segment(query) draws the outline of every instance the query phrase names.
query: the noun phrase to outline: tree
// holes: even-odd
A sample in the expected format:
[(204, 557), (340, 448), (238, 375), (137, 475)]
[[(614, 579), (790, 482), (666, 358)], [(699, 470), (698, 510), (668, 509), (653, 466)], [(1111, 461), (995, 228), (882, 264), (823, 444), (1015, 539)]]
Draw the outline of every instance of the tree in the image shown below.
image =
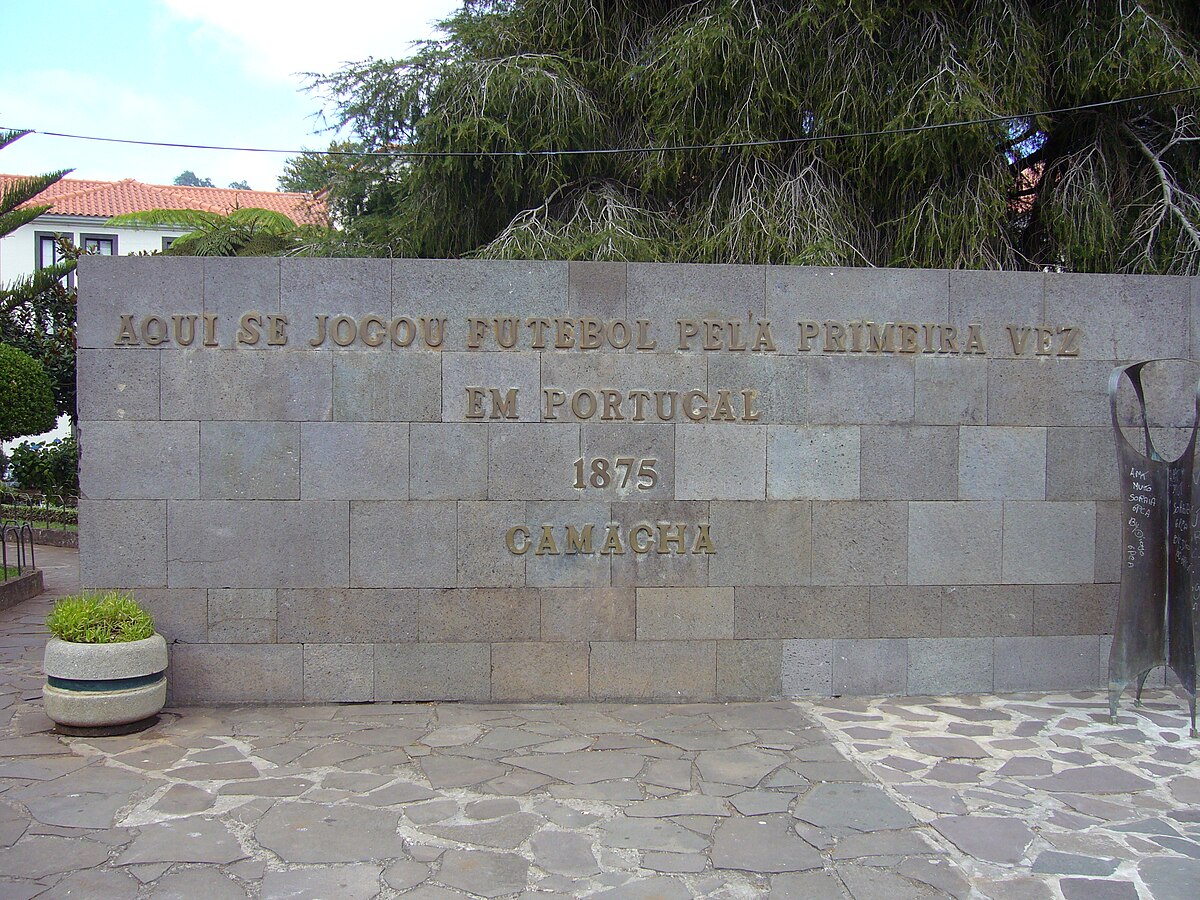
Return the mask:
[(211, 179), (207, 177), (200, 179), (192, 170), (185, 170), (173, 180), (173, 184), (180, 186), (203, 187), (216, 187)]
[[(66, 284), (66, 278), (74, 268), (78, 250), (64, 245), (60, 248), (62, 261), (42, 268), (11, 283), (0, 283), (0, 343), (10, 345), (33, 357), (50, 376), (56, 410), (76, 418), (75, 397), (75, 290)], [(29, 201), (66, 175), (68, 169), (43, 175), (11, 181), (0, 195), (0, 237), (10, 233), (48, 210), (49, 204), (28, 205)], [(25, 135), (29, 131), (0, 131), (0, 150)]]
[(330, 141), (328, 151), (304, 151), (298, 156), (286, 160), (283, 173), (277, 180), (278, 191), (313, 193), (329, 189), (353, 163), (353, 158), (348, 162), (339, 154), (360, 152), (362, 147), (352, 142)]
[(330, 141), (328, 151), (307, 151), (286, 161), (284, 172), (278, 179), (278, 190), (314, 194), (323, 193), (333, 222), (343, 225), (359, 216), (365, 211), (368, 197), (376, 180), (377, 167), (359, 157), (364, 147), (354, 141)]
[(243, 180), (241, 181), (237, 181), (229, 183), (229, 188), (241, 190), (251, 190), (251, 188), (247, 181)]
[(48, 431), (55, 426), (55, 407), (50, 381), (40, 363), (24, 352), (5, 344), (0, 344), (0, 441)]
[[(348, 210), (347, 234), (381, 253), (436, 257), (459, 255), (1013, 268), (1061, 267), (1077, 271), (1200, 272), (1200, 135), (1196, 109), (1200, 70), (1200, 10), (1189, 0), (1138, 3), (1007, 0), (891, 2), (847, 0), (475, 0), (442, 25), (447, 36), (400, 60), (366, 60), (311, 80), (334, 125), (348, 127), (365, 151), (406, 154), (361, 158), (356, 167), (371, 178), (366, 194)], [(545, 151), (590, 148), (617, 152), (560, 154)], [(1114, 105), (1088, 105), (1159, 93)]]

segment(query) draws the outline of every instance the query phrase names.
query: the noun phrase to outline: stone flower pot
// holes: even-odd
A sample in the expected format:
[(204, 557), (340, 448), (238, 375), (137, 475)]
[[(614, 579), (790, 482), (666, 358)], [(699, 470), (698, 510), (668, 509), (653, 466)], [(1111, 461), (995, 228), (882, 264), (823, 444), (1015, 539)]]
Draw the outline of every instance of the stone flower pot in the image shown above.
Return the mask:
[(45, 712), (65, 733), (106, 734), (129, 733), (152, 724), (152, 719), (166, 704), (167, 645), (162, 635), (156, 633), (143, 640), (112, 643), (74, 643), (51, 637), (46, 646), (44, 661), (46, 680), (43, 695)]

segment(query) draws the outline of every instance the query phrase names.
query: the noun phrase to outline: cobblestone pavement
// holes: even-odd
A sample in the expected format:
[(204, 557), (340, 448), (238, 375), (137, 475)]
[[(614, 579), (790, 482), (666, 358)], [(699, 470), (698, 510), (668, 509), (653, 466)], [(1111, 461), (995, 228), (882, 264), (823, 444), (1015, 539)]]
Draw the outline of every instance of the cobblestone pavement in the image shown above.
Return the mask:
[(582, 704), (574, 705), (383, 704), (173, 709), (139, 736), (85, 739), (55, 736), (40, 709), (42, 622), (51, 597), (77, 588), (74, 552), (45, 548), (38, 551), (49, 593), (0, 614), (0, 898), (452, 898), (456, 897), (777, 898), (1141, 898), (1195, 900), (1200, 881), (1200, 742), (1187, 737), (1183, 701), (1163, 691), (1112, 726), (1096, 693), (942, 698), (879, 698), (745, 704)]

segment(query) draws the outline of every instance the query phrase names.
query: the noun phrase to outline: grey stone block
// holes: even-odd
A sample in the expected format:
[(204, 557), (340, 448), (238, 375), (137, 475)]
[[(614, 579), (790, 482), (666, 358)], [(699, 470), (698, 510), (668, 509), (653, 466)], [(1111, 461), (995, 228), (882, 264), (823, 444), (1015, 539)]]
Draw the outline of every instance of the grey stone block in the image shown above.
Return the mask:
[[(675, 496), (675, 426), (668, 424), (652, 424), (644, 423), (613, 428), (606, 424), (586, 424), (581, 427), (582, 457), (585, 461), (584, 479), (588, 486), (583, 493), (588, 499), (599, 498), (634, 501), (663, 499), (670, 500)], [(607, 487), (596, 487), (591, 484), (591, 460), (608, 459), (611, 478)], [(655, 473), (653, 485), (649, 476), (638, 478), (638, 471), (645, 462)], [(616, 466), (617, 459), (634, 459), (631, 465)]]
[(140, 588), (133, 591), (136, 600), (153, 618), (155, 631), (163, 635), (168, 642), (205, 643), (208, 639), (207, 590), (202, 589), (188, 589)]
[[(662, 526), (666, 553), (657, 553), (657, 543), (654, 551), (645, 553), (628, 552), (612, 556), (612, 584), (617, 585), (658, 586), (703, 586), (708, 584), (711, 555), (706, 553), (692, 553), (699, 532), (698, 524), (710, 523), (710, 504), (702, 501), (662, 501), (644, 500), (637, 502), (614, 502), (611, 506), (611, 520), (626, 529), (642, 523), (656, 527)], [(677, 553), (673, 544), (666, 543), (665, 537), (680, 533), (680, 525), (685, 526), (685, 546), (689, 552)]]
[[(947, 322), (950, 272), (943, 270), (871, 268), (845, 268), (773, 266), (766, 270), (767, 315), (772, 321), (794, 329), (799, 320), (844, 322), (870, 317), (879, 322)], [(795, 352), (795, 344), (786, 352)]]
[(783, 640), (718, 640), (717, 647), (716, 691), (718, 699), (759, 701), (782, 696)]
[(1096, 531), (1095, 504), (1088, 502), (1004, 502), (1004, 546), (1003, 583), (1030, 584), (1071, 584), (1089, 582), (1094, 574)]
[(922, 357), (915, 360), (915, 402), (914, 422), (921, 424), (946, 425), (981, 425), (987, 423), (987, 361), (982, 358)]
[[(1050, 322), (1045, 316), (1044, 280), (1049, 277), (1041, 272), (1013, 272), (966, 270), (950, 271), (950, 320), (962, 329), (972, 323), (983, 324), (988, 356), (994, 358), (1013, 357), (1014, 351), (1006, 327), (1011, 324), (1021, 328)], [(1032, 340), (1027, 352), (1032, 353)]]
[(1027, 586), (967, 585), (942, 588), (942, 635), (949, 637), (1018, 636), (1032, 634), (1034, 601), (1032, 588)]
[(191, 350), (162, 354), (161, 405), (163, 419), (265, 421), (322, 421), (331, 419), (332, 399), (332, 367), (330, 357), (316, 354), (245, 350)]
[(716, 552), (709, 560), (709, 583), (713, 585), (792, 585), (809, 583), (812, 564), (810, 536), (813, 504), (806, 501), (775, 501), (764, 503), (713, 501), (710, 505), (709, 519)]
[(637, 588), (637, 640), (702, 640), (734, 637), (734, 589), (724, 588)]
[[(567, 312), (568, 263), (562, 261), (401, 259), (392, 262), (392, 306), (394, 316), (446, 318), (445, 347), (466, 347), (467, 317), (515, 316), (520, 318), (560, 316)], [(528, 332), (522, 331), (522, 343), (528, 347)], [(483, 349), (496, 349), (496, 345), (489, 341)]]
[(1184, 356), (1188, 349), (1186, 329), (1182, 327), (1190, 302), (1189, 280), (1182, 277), (1048, 273), (1045, 278), (1046, 319), (1048, 323), (1080, 326), (1083, 332), (1080, 344), (1081, 359), (1123, 360)]
[(568, 265), (568, 308), (572, 315), (580, 314), (596, 316), (605, 319), (622, 319), (626, 318), (627, 264), (622, 262), (571, 261)]
[[(343, 315), (351, 317), (357, 324), (367, 315), (379, 316), (385, 323), (391, 318), (391, 262), (380, 259), (289, 258), (282, 261), (280, 288), (280, 311), (289, 318), (290, 328), (297, 336), (288, 344), (295, 349), (310, 349), (309, 341), (317, 334), (316, 317), (323, 315), (332, 318)], [(338, 346), (329, 334), (321, 349), (335, 350)], [(392, 344), (386, 340), (375, 352), (387, 351)]]
[(819, 500), (858, 499), (860, 490), (861, 439), (859, 426), (772, 426), (767, 427), (767, 497), (774, 500), (807, 499)]
[(1110, 362), (1046, 358), (1035, 359), (988, 360), (988, 425), (1054, 426), (1106, 426), (1111, 419), (1107, 394), (1107, 382), (1112, 366)]
[(706, 701), (715, 699), (716, 641), (639, 641), (635, 643), (592, 642), (590, 660), (590, 692), (593, 700), (668, 701)]
[(822, 356), (810, 360), (809, 416), (811, 424), (909, 424), (915, 420), (915, 369), (913, 363), (907, 359)]
[(418, 627), (420, 639), (423, 643), (534, 641), (540, 638), (540, 597), (538, 592), (519, 589), (476, 589), (418, 591)]
[(461, 312), (465, 315), (488, 312), (521, 314), (528, 308), (531, 314), (544, 311), (566, 312), (568, 263), (560, 261), (496, 260), (439, 260), (410, 258), (392, 260), (392, 285), (397, 315), (403, 304), (444, 303), (448, 314)]
[(1093, 688), (1100, 687), (1104, 678), (1099, 662), (1098, 636), (1024, 637), (996, 637), (994, 643), (994, 690), (998, 692), (1062, 690)]
[[(453, 587), (456, 582), (457, 513), (456, 503), (440, 501), (378, 502), (353, 500), (350, 504), (349, 538), (350, 548), (349, 574), (351, 587)], [(346, 586), (331, 582), (328, 586)]]
[(525, 702), (541, 700), (568, 701), (587, 701), (589, 694), (589, 645), (584, 642), (557, 643), (524, 642), (520, 643), (497, 643), (492, 645), (492, 700), (497, 701), (512, 701)]
[(278, 597), (278, 639), (282, 642), (326, 644), (368, 643), (400, 643), (418, 640), (417, 591), (400, 589), (359, 589), (331, 588), (280, 590)]
[[(665, 417), (673, 415), (675, 422), (690, 423), (683, 412), (684, 394), (689, 390), (705, 391), (709, 384), (705, 356), (696, 353), (671, 356), (669, 365), (664, 365), (662, 354), (601, 352), (597, 353), (547, 353), (542, 356), (541, 386), (543, 390), (560, 390), (565, 396), (563, 403), (548, 410), (545, 395), (541, 400), (541, 418), (567, 422), (582, 421), (600, 423), (604, 414), (603, 399), (598, 392), (607, 389), (619, 391), (623, 402), (609, 415), (621, 415), (622, 419), (609, 418), (605, 424), (624, 423), (636, 424), (636, 405), (627, 395), (630, 391), (639, 390), (649, 392), (651, 396), (643, 401), (643, 416), (647, 422), (659, 421), (659, 403)], [(579, 400), (577, 413), (573, 408), (575, 392), (588, 390), (597, 395), (597, 402)], [(741, 413), (740, 397), (734, 396), (739, 402), (735, 409)]]
[(415, 423), (410, 426), (409, 491), (411, 499), (446, 500), (482, 500), (487, 498), (488, 447), (488, 425), (472, 423)]
[(1056, 432), (1061, 429), (963, 426), (960, 430), (957, 463), (959, 498), (965, 500), (1046, 500), (1047, 464), (1047, 432)]
[[(752, 322), (764, 316), (764, 267), (749, 265), (714, 265), (629, 263), (627, 273), (627, 304), (629, 319), (651, 319), (657, 328), (659, 351), (666, 352), (678, 346), (678, 333), (674, 323), (680, 319), (714, 319)], [(693, 340), (692, 347), (701, 346)]]
[(976, 693), (992, 692), (993, 687), (993, 640), (989, 637), (979, 638), (936, 638), (908, 640), (907, 693), (925, 695)]
[(303, 700), (303, 648), (297, 644), (252, 645), (246, 644), (176, 644), (171, 646), (169, 671), (174, 704), (258, 702), (297, 702)]
[(594, 589), (548, 589), (540, 591), (541, 637), (542, 641), (631, 641), (635, 640), (636, 618), (635, 589)]
[(346, 502), (291, 501), (180, 501), (171, 501), (167, 511), (168, 578), (170, 587), (236, 587), (253, 588), (345, 586), (348, 576), (348, 511)]
[(272, 644), (276, 642), (276, 589), (214, 589), (208, 591), (208, 642), (222, 644)]
[(491, 662), (489, 645), (485, 643), (456, 643), (448, 644), (421, 643), (417, 644), (376, 644), (374, 677), (376, 701), (460, 700), (467, 701), (484, 701), (490, 699)]
[(91, 500), (81, 499), (79, 503), (79, 551), (80, 585), (84, 588), (129, 588), (164, 587), (168, 586), (167, 553), (167, 502), (160, 500)]
[(832, 691), (834, 695), (893, 695), (907, 693), (908, 640), (870, 639), (856, 639), (842, 640), (834, 639), (832, 653)]
[(300, 424), (295, 422), (233, 422), (218, 421), (200, 423), (200, 475), (201, 495), (204, 499), (269, 500), (296, 500), (300, 498)]
[(78, 413), (81, 421), (116, 420), (157, 420), (160, 414), (159, 350), (134, 351), (123, 349), (78, 349), (76, 359), (78, 384), (85, 387), (78, 394)]
[[(492, 500), (576, 500), (585, 492), (574, 488), (575, 478), (574, 462), (580, 455), (580, 426), (573, 424), (506, 424), (489, 425), (488, 497)], [(536, 466), (530, 464), (530, 460), (537, 460)]]
[[(709, 386), (710, 392), (725, 389), (732, 391), (735, 399), (741, 397), (741, 391), (751, 389), (757, 392), (753, 399), (753, 406), (763, 424), (800, 424), (808, 421), (808, 397), (809, 363), (807, 358), (759, 352), (729, 353), (708, 356)], [(744, 403), (743, 399), (739, 405), (739, 413)]]
[[(241, 316), (251, 311), (263, 314), (277, 314), (280, 310), (280, 276), (281, 260), (261, 257), (208, 257), (203, 259), (204, 312), (217, 315), (220, 334), (223, 329), (229, 338), (221, 344), (227, 347), (232, 346)], [(303, 342), (297, 340), (299, 333), (291, 334), (298, 327), (308, 328), (307, 323), (292, 322), (289, 330), (289, 346), (302, 348)]]
[[(531, 501), (525, 504), (525, 520), (531, 533), (530, 541), (532, 548), (524, 554), (525, 583), (532, 587), (610, 586), (612, 556), (599, 553), (604, 543), (605, 527), (610, 518), (610, 505), (602, 500), (587, 499), (566, 501)], [(593, 544), (591, 553), (569, 552), (564, 528), (567, 523), (582, 528), (593, 524)], [(547, 525), (553, 547), (542, 547)], [(627, 546), (625, 552), (633, 552)]]
[(787, 640), (783, 642), (782, 667), (782, 689), (784, 697), (827, 697), (832, 695), (832, 653), (833, 641), (829, 639), (812, 640)]
[(1000, 502), (914, 502), (909, 505), (909, 542), (908, 559), (910, 584), (993, 584), (999, 582), (1001, 571), (1002, 507)]
[(387, 353), (378, 351), (333, 353), (333, 420), (340, 421), (399, 422), (437, 422), (441, 417), (443, 408), (441, 355), (409, 351)]
[(1034, 588), (1034, 612), (1033, 635), (1077, 635), (1112, 634), (1115, 626), (1120, 592), (1118, 584), (1082, 584), (1078, 585), (1040, 585)]
[(814, 503), (812, 511), (812, 584), (842, 585), (903, 584), (907, 581), (908, 525), (907, 504), (896, 502), (848, 502)]
[(96, 421), (81, 424), (79, 431), (81, 461), (80, 492), (90, 499), (191, 499), (200, 496), (200, 428), (197, 422), (118, 422)]
[(349, 702), (369, 701), (375, 699), (374, 682), (374, 646), (370, 644), (320, 644), (308, 643), (303, 647), (303, 700), (308, 703)]
[(1096, 538), (1094, 583), (1114, 583), (1120, 581), (1123, 556), (1123, 511), (1121, 501), (1096, 502)]
[(941, 500), (957, 498), (958, 493), (958, 460), (959, 452), (958, 429), (950, 427), (914, 426), (863, 426), (861, 430), (860, 473), (860, 493), (863, 500)]
[(1200, 277), (1194, 276), (1190, 279), (1191, 285), (1190, 315), (1189, 319), (1190, 333), (1189, 347), (1190, 351), (1188, 359), (1200, 359)]
[[(519, 502), (474, 501), (457, 503), (457, 556), (452, 555), (450, 560), (455, 572), (455, 579), (449, 584), (421, 586), (453, 586), (456, 582), (459, 587), (513, 587), (526, 585), (527, 558), (532, 550), (523, 555), (514, 554), (507, 549), (506, 536), (509, 528), (526, 522), (526, 504)], [(449, 553), (449, 546), (441, 548)]]
[[(301, 425), (299, 486), (301, 499), (408, 500), (410, 425), (402, 423), (358, 423), (322, 422)], [(417, 454), (424, 458), (439, 455), (440, 448), (429, 447)]]
[(736, 638), (787, 639), (806, 639), (840, 637), (867, 637), (869, 599), (867, 589), (843, 587), (735, 587), (734, 623)]
[(201, 258), (98, 257), (82, 257), (77, 268), (79, 288), (76, 339), (78, 348), (112, 348), (119, 334), (122, 315), (132, 315), (137, 325), (149, 314), (167, 318), (172, 314), (200, 314), (202, 310), (203, 273)]
[(766, 498), (766, 445), (767, 429), (763, 427), (724, 425), (683, 426), (676, 430), (675, 455), (676, 497), (682, 500), (761, 500)]
[(942, 606), (944, 593), (950, 589), (934, 586), (875, 586), (870, 588), (870, 619), (868, 636), (878, 638), (909, 638), (938, 637), (942, 632)]

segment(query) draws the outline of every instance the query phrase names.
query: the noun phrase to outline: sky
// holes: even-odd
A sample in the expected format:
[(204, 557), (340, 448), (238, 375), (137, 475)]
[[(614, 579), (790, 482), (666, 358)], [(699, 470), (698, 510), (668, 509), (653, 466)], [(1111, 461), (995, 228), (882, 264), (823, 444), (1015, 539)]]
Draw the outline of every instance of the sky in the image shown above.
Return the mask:
[[(458, 0), (344, 0), (312, 6), (319, 14), (300, 13), (307, 4), (277, 0), (114, 0), (103, 3), (68, 0), (0, 0), (0, 33), (6, 36), (0, 58), (0, 127), (128, 139), (292, 150), (325, 148), (333, 135), (322, 130), (320, 98), (304, 91), (306, 72), (329, 73), (348, 61), (406, 56), (416, 42), (436, 36), (435, 23), (458, 7)], [(0, 173), (39, 174), (59, 169), (75, 169), (69, 177), (102, 180), (135, 179), (146, 183), (169, 184), (186, 169), (223, 187), (243, 179), (254, 189), (274, 191), (288, 154), (139, 147), (30, 134), (0, 151)]]

